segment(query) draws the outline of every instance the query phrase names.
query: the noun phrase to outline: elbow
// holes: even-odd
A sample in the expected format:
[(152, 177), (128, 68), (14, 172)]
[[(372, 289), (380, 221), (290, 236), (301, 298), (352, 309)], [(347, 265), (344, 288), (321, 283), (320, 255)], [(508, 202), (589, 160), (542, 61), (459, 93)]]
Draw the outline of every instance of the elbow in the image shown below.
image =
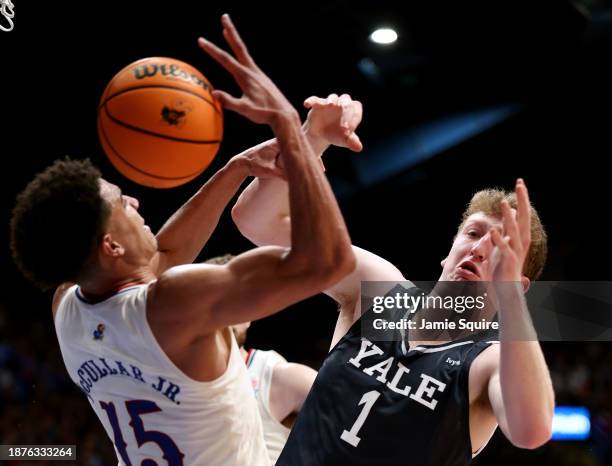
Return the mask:
[(241, 234), (243, 236), (255, 244), (258, 245), (266, 244), (259, 235), (257, 229), (253, 226), (255, 222), (249, 216), (248, 208), (247, 210), (242, 202), (239, 199), (231, 210), (231, 216), (235, 225)]
[(244, 207), (239, 199), (234, 205), (231, 210), (231, 216), (234, 223), (241, 233), (246, 223), (244, 219)]
[(519, 448), (528, 449), (532, 450), (540, 447), (549, 441), (552, 435), (552, 417), (544, 422), (524, 427), (510, 439), (513, 445)]
[(351, 246), (349, 245), (348, 247), (340, 249), (332, 258), (331, 260), (319, 261), (316, 267), (317, 269), (317, 274), (321, 279), (323, 283), (324, 289), (330, 288), (355, 270), (357, 262), (355, 255)]

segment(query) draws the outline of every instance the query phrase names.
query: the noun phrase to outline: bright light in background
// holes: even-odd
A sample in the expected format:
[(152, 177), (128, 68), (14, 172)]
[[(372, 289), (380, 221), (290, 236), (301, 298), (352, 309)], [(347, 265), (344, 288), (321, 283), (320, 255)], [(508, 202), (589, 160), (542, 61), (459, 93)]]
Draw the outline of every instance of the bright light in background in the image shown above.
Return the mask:
[(378, 44), (390, 44), (396, 41), (398, 36), (395, 30), (388, 28), (380, 28), (371, 33), (370, 38), (371, 41)]
[(554, 413), (552, 433), (552, 440), (584, 440), (588, 438), (590, 433), (590, 418), (589, 411), (583, 407), (557, 406)]

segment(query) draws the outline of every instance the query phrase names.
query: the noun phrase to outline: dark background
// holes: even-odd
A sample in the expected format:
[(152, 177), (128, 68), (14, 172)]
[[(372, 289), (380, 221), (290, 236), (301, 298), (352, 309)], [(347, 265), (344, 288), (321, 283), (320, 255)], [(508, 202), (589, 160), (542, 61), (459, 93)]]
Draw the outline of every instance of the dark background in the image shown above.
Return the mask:
[[(8, 248), (8, 221), (15, 196), (35, 174), (58, 157), (91, 158), (107, 178), (140, 200), (141, 212), (153, 231), (231, 156), (271, 136), (270, 130), (226, 112), (224, 141), (212, 166), (197, 180), (169, 191), (139, 187), (117, 173), (103, 155), (96, 132), (96, 108), (105, 85), (124, 65), (146, 56), (170, 56), (195, 65), (217, 88), (238, 92), (229, 75), (200, 51), (195, 41), (200, 34), (223, 45), (219, 16), (229, 11), (259, 65), (305, 115), (300, 103), (308, 96), (347, 92), (364, 103), (364, 119), (359, 132), (366, 149), (359, 155), (332, 148), (324, 158), (354, 243), (391, 260), (412, 280), (435, 280), (470, 194), (486, 186), (512, 187), (517, 176), (525, 178), (549, 235), (549, 260), (542, 280), (611, 280), (608, 225), (609, 203), (608, 156), (610, 152), (612, 9), (611, 1), (460, 1), (394, 2), (390, 1), (228, 2), (30, 2), (15, 0), (15, 30), (0, 33), (2, 199), (3, 216), (1, 264), (3, 281), (0, 305), (0, 443), (78, 443), (81, 465), (114, 464), (112, 447), (84, 399), (68, 379), (60, 357), (50, 313), (50, 297), (35, 290), (14, 270)], [(499, 433), (478, 460), (479, 464), (611, 465), (612, 420), (610, 343), (593, 343), (548, 343), (543, 346), (553, 374), (558, 404), (586, 405), (592, 410), (593, 436), (586, 442), (553, 442), (533, 452), (513, 448)], [(289, 359), (319, 367), (328, 346), (336, 316), (334, 303), (324, 297), (318, 297), (252, 326), (248, 345), (278, 350)], [(511, 114), (482, 131), (417, 160), (413, 157), (374, 180), (367, 176), (375, 166), (394, 167), (396, 142), (405, 140), (418, 154), (445, 134), (444, 129), (431, 133), (423, 130), (457, 117), (465, 121), (490, 109), (512, 108)], [(225, 214), (217, 232), (201, 254), (202, 259), (229, 252), (238, 253), (250, 248)], [(385, 48), (369, 43), (367, 36), (378, 25), (391, 25), (399, 31), (398, 43)]]

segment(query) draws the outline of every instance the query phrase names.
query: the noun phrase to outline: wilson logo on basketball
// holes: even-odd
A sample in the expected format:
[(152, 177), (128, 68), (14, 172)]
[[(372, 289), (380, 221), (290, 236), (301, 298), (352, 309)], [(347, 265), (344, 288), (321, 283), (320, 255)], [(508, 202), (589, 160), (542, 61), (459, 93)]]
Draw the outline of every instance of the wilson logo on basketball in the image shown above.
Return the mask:
[(176, 65), (172, 64), (163, 64), (159, 65), (155, 64), (146, 64), (138, 66), (133, 69), (134, 77), (138, 80), (154, 77), (159, 73), (163, 76), (168, 76), (175, 77), (194, 84), (201, 87), (207, 91), (212, 90), (209, 84), (194, 74), (186, 72)]

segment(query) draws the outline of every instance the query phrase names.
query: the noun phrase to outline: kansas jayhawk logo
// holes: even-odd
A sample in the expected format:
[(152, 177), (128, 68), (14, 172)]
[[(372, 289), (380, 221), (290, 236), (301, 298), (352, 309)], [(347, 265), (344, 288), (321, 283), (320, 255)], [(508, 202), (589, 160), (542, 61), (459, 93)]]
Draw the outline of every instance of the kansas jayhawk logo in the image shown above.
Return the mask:
[(96, 330), (94, 330), (93, 335), (94, 340), (101, 340), (103, 339), (105, 327), (104, 324), (100, 323), (96, 328)]

